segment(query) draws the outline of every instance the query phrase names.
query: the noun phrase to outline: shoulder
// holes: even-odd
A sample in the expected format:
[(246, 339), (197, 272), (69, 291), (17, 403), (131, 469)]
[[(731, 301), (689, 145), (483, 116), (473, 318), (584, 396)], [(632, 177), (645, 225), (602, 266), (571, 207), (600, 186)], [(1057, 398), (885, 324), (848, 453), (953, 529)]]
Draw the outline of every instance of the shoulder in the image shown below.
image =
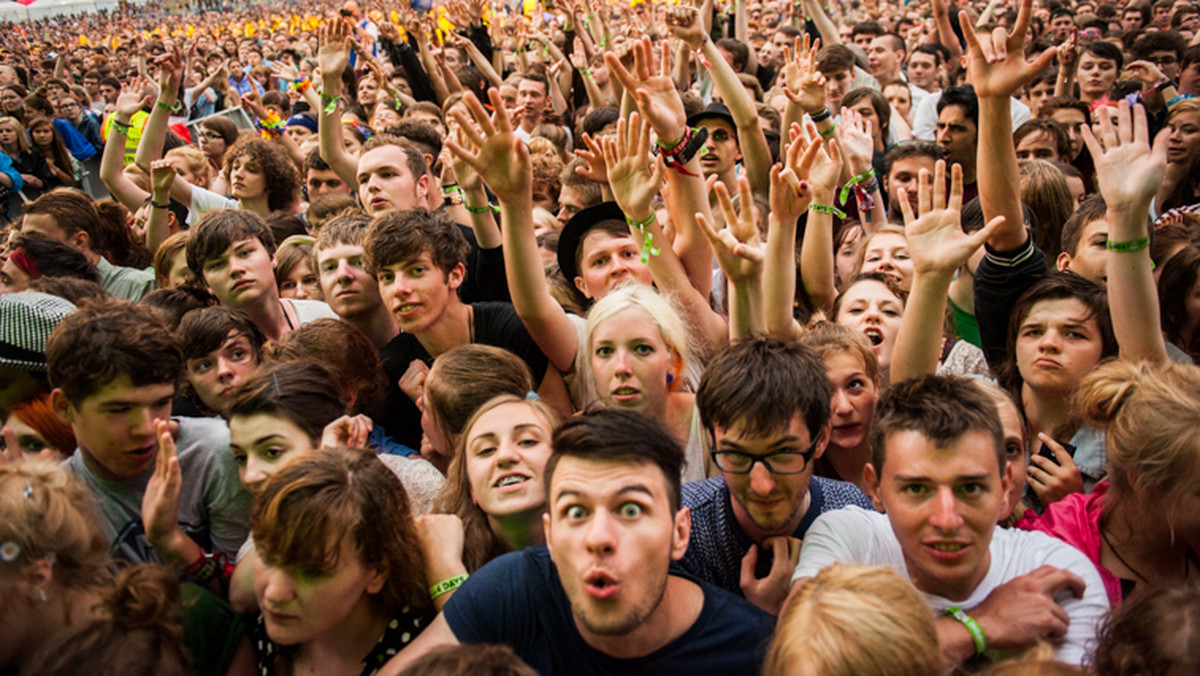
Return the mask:
[(1031, 572), (1041, 566), (1046, 565), (1067, 570), (1083, 578), (1090, 588), (1094, 580), (1103, 594), (1103, 586), (1094, 565), (1082, 551), (1064, 541), (1043, 532), (998, 528), (994, 534), (992, 552), (1002, 567), (1004, 578), (1009, 579)]
[(822, 477), (814, 476), (811, 481), (810, 490), (815, 498), (820, 500), (822, 513), (833, 511), (849, 506), (854, 506), (873, 511), (873, 505), (869, 497), (853, 483)]
[(312, 300), (304, 300), (288, 299), (295, 310), (300, 323), (302, 324), (321, 319), (340, 319), (324, 301)]
[(694, 510), (707, 507), (715, 503), (719, 504), (729, 496), (728, 488), (723, 477), (714, 477), (708, 479), (686, 483), (682, 487), (682, 504)]

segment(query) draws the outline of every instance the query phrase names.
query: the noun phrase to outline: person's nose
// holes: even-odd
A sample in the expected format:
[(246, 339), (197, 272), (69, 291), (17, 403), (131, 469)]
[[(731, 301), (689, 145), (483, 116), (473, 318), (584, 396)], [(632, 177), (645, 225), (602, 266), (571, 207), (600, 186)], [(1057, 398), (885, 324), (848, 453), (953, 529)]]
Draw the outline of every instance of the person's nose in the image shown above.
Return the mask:
[[(295, 598), (295, 581), (281, 569), (270, 567), (263, 574), (266, 579), (263, 589), (263, 601), (266, 608), (277, 610), (284, 607)], [(255, 565), (266, 566), (261, 561)]]
[(269, 477), (264, 463), (257, 458), (256, 454), (251, 453), (247, 455), (243, 481), (244, 485), (252, 492), (263, 484)]
[(953, 535), (960, 529), (964, 522), (959, 509), (959, 502), (955, 496), (953, 488), (946, 486), (938, 489), (931, 501), (932, 513), (930, 519), (931, 524), (941, 535)]
[(616, 538), (616, 525), (610, 513), (606, 510), (601, 508), (596, 510), (591, 516), (588, 523), (584, 540), (584, 544), (588, 552), (594, 555), (603, 555), (610, 554), (615, 550)]
[(854, 410), (849, 396), (844, 388), (837, 388), (834, 392), (831, 398), (831, 412), (835, 415), (848, 415)]
[(757, 462), (752, 468), (750, 472), (750, 483), (753, 493), (759, 496), (767, 496), (772, 492), (776, 485), (774, 477), (763, 462)]

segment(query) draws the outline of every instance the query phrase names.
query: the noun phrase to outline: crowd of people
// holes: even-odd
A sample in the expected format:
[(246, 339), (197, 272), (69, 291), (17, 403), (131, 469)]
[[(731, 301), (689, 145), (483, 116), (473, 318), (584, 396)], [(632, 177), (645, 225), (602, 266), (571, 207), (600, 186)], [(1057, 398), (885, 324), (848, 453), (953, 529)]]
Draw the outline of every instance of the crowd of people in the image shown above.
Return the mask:
[(1200, 7), (1192, 0), (843, 1), (761, 0), (372, 3), (304, 3), (177, 12), (127, 5), (101, 15), (9, 26), (0, 37), (0, 424), (0, 674), (862, 674), (1200, 674), (1200, 125)]

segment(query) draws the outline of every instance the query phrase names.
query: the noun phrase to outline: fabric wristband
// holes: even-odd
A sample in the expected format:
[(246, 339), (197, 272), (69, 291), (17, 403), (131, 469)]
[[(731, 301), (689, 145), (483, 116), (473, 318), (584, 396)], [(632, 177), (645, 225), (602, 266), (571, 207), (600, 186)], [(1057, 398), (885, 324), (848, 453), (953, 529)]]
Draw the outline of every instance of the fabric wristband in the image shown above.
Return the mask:
[(178, 113), (182, 111), (182, 104), (178, 102), (173, 106), (171, 106), (159, 100), (155, 100), (155, 106), (171, 113)]
[(982, 654), (987, 651), (988, 642), (986, 636), (977, 621), (968, 615), (959, 606), (954, 606), (943, 610), (944, 615), (957, 621), (963, 625), (971, 635), (976, 649), (976, 654)]
[(442, 581), (429, 588), (431, 599), (435, 599), (440, 596), (456, 589), (469, 578), (469, 574), (462, 574)]
[(876, 173), (874, 168), (869, 168), (866, 172), (852, 177), (842, 188), (839, 197), (839, 204), (844, 204), (848, 198), (851, 191), (860, 184), (865, 184), (876, 177)]
[(464, 202), (463, 206), (470, 214), (482, 214), (490, 212), (499, 212), (500, 208), (498, 206), (489, 204), (484, 206), (476, 207), (468, 205)]
[(816, 203), (810, 203), (808, 209), (813, 212), (829, 214), (843, 219), (847, 218), (847, 214), (836, 207), (831, 205), (824, 205)]
[(1110, 240), (1106, 241), (1106, 248), (1110, 251), (1120, 253), (1128, 253), (1140, 251), (1148, 248), (1150, 244), (1149, 236), (1137, 239), (1121, 242)]
[(644, 238), (641, 256), (641, 261), (644, 265), (648, 263), (651, 255), (657, 256), (660, 255), (660, 250), (652, 246), (653, 234), (646, 231), (646, 227), (653, 223), (656, 219), (656, 212), (652, 211), (650, 216), (642, 221), (635, 221), (626, 216), (625, 220), (631, 228), (637, 228)]
[(818, 113), (810, 116), (810, 118), (814, 123), (818, 123), (826, 119), (830, 118), (832, 114), (830, 110), (827, 107)]

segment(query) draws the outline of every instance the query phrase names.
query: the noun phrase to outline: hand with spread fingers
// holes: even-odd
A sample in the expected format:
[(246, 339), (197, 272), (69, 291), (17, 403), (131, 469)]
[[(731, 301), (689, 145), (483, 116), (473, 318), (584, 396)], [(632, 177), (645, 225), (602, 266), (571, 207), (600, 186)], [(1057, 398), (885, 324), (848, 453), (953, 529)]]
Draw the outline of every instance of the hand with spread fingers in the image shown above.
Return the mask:
[(697, 213), (696, 219), (712, 246), (721, 268), (732, 284), (760, 278), (765, 255), (764, 246), (755, 221), (754, 203), (746, 177), (738, 177), (739, 209), (735, 210), (726, 186), (721, 182), (716, 183), (714, 191), (724, 219), (724, 227), (718, 231), (702, 213)]
[(631, 92), (642, 115), (646, 117), (659, 139), (665, 142), (671, 142), (680, 138), (685, 130), (687, 117), (682, 101), (670, 75), (670, 49), (663, 49), (658, 72), (653, 71), (653, 53), (649, 37), (633, 43), (634, 65), (632, 72), (624, 67), (618, 57), (610, 52), (605, 54), (606, 64), (610, 72), (627, 92)]
[(955, 164), (952, 168), (951, 190), (947, 201), (945, 173), (946, 165), (945, 160), (938, 160), (932, 175), (925, 169), (919, 173), (918, 214), (914, 214), (904, 189), (900, 191), (900, 205), (905, 225), (905, 235), (916, 275), (935, 273), (954, 274), (987, 240), (990, 235), (1004, 220), (999, 215), (977, 232), (967, 234), (961, 228), (963, 178), (961, 166)]
[[(1032, 0), (1022, 0), (1017, 20), (1011, 33), (998, 26), (990, 33), (964, 30), (968, 53), (968, 80), (974, 87), (977, 96), (982, 97), (1007, 97), (1031, 80), (1051, 64), (1056, 52), (1050, 49), (1045, 50), (1034, 61), (1027, 61), (1024, 56), (1025, 37), (1029, 27), (1032, 5)], [(965, 11), (960, 13), (960, 20), (965, 27), (971, 25)]]
[(820, 48), (820, 39), (815, 40), (810, 46), (808, 34), (804, 34), (801, 38), (797, 38), (794, 55), (784, 68), (784, 76), (785, 92), (789, 99), (810, 115), (820, 113), (826, 106), (825, 86), (826, 78), (817, 68), (817, 54)]
[(447, 139), (446, 144), (455, 155), (479, 175), (501, 202), (512, 202), (532, 193), (532, 164), (527, 146), (514, 132), (509, 113), (505, 109), (497, 91), (494, 87), (487, 92), (495, 112), (490, 116), (473, 94), (468, 93), (464, 99), (469, 113), (456, 106), (452, 113), (465, 138), (465, 144), (453, 139)]
[(615, 199), (626, 216), (636, 221), (642, 221), (653, 214), (650, 204), (661, 188), (661, 164), (650, 155), (650, 125), (635, 112), (630, 117), (628, 126), (624, 120), (618, 120), (616, 138), (601, 138), (605, 163), (608, 167), (609, 184)]

